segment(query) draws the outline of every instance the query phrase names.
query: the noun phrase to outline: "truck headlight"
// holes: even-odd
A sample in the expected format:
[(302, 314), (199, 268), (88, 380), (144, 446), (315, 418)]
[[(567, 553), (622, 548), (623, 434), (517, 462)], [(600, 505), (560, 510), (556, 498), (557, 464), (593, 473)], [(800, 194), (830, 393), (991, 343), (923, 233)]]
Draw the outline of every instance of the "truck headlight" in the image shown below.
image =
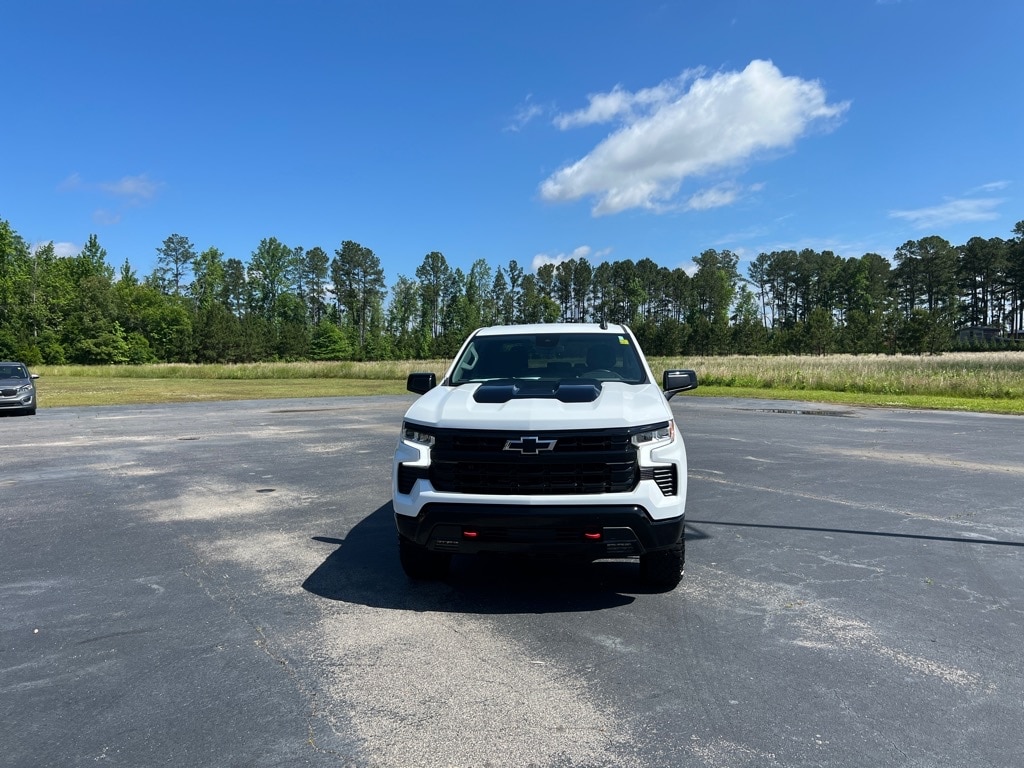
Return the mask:
[(421, 445), (428, 447), (432, 446), (435, 441), (434, 435), (421, 426), (407, 422), (403, 424), (403, 439)]
[(648, 428), (641, 432), (637, 433), (632, 436), (632, 441), (635, 446), (648, 445), (664, 442), (671, 442), (674, 438), (675, 426), (673, 420), (665, 423)]

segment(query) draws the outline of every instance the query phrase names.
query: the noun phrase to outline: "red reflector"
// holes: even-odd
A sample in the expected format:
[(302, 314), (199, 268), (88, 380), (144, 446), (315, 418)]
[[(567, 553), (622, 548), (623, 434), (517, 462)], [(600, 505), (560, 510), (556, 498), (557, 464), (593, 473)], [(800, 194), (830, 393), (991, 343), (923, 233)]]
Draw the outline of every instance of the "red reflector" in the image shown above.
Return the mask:
[(602, 532), (584, 532), (584, 538), (588, 540), (594, 541), (598, 541), (602, 539)]
[(469, 539), (473, 539), (478, 537), (478, 532), (471, 530), (463, 530), (463, 537)]

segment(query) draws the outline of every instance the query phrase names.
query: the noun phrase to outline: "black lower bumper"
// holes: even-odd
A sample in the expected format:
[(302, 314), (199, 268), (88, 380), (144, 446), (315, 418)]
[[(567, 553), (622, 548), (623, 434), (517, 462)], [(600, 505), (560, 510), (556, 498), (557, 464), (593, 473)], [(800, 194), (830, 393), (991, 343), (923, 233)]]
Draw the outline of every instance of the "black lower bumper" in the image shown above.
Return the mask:
[(396, 524), (400, 535), (432, 551), (471, 554), (487, 552), (577, 556), (593, 559), (630, 556), (675, 546), (683, 536), (684, 520), (682, 516), (664, 521), (653, 521), (642, 507), (634, 505), (582, 506), (526, 506), (451, 504), (428, 504), (416, 518), (395, 514)]

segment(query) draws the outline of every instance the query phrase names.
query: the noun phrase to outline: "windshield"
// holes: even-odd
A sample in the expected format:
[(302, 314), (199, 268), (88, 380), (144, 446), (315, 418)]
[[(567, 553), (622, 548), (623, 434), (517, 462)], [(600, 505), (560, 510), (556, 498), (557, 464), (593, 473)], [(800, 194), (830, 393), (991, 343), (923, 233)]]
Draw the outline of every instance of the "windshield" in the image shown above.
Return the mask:
[(647, 380), (636, 349), (629, 336), (607, 333), (555, 333), (551, 334), (524, 334), (493, 336), (479, 335), (469, 343), (453, 369), (451, 380), (452, 385), (505, 379), (521, 379), (559, 381), (573, 381), (581, 379), (642, 383)]
[(24, 379), (28, 378), (27, 372), (21, 365), (0, 365), (0, 379)]

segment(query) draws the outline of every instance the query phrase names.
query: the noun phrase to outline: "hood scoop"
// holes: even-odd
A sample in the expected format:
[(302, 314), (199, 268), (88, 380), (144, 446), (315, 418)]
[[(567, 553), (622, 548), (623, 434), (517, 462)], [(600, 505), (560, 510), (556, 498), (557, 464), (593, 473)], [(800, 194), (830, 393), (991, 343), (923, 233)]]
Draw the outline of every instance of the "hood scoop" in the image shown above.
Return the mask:
[(496, 380), (480, 384), (472, 398), (478, 403), (503, 403), (520, 399), (555, 399), (564, 403), (587, 403), (595, 401), (601, 393), (601, 383), (595, 380), (574, 382), (552, 382), (538, 381)]

